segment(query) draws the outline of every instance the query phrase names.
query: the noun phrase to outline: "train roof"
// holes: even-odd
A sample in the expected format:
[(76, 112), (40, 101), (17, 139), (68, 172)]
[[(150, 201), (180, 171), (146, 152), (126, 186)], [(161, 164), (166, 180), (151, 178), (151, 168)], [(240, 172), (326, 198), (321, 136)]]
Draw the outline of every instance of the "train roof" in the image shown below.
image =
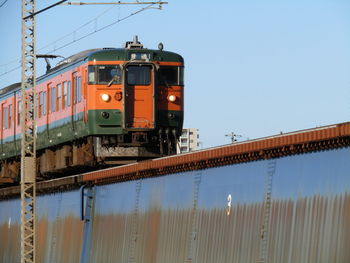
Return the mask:
[[(123, 48), (101, 48), (91, 49), (85, 50), (73, 55), (66, 58), (59, 62), (56, 66), (51, 69), (45, 74), (37, 78), (37, 83), (45, 79), (49, 76), (58, 72), (63, 69), (68, 68), (78, 63), (86, 61), (111, 61), (115, 60), (124, 61), (130, 61), (132, 54), (146, 54), (147, 59), (150, 61), (157, 61), (178, 62), (183, 63), (184, 61), (182, 56), (176, 53), (163, 50), (163, 44), (160, 43), (158, 50), (153, 49), (149, 49), (143, 48), (143, 46), (138, 40), (136, 36), (133, 41), (126, 42)], [(0, 90), (0, 96), (5, 94), (20, 87), (22, 83), (15, 83)]]
[(0, 90), (0, 97), (12, 91), (19, 89), (21, 87), (21, 83), (16, 83), (12, 84)]
[[(50, 75), (60, 70), (71, 66), (82, 61), (108, 61), (117, 60), (126, 61), (130, 60), (130, 55), (136, 53), (140, 53), (149, 54), (150, 58), (149, 61), (157, 61), (178, 62), (183, 63), (183, 59), (181, 55), (172, 52), (159, 50), (147, 49), (138, 49), (134, 48), (130, 49), (124, 48), (100, 48), (96, 49), (91, 49), (80, 52), (69, 57), (64, 59), (51, 69), (45, 74), (37, 78), (37, 81), (40, 81)], [(0, 96), (17, 89), (21, 87), (21, 83), (14, 83), (0, 90)]]
[(65, 59), (60, 62), (53, 68), (49, 71), (51, 72), (78, 62), (81, 61), (111, 61), (115, 60), (126, 61), (130, 60), (131, 54), (139, 53), (149, 55), (149, 61), (157, 61), (178, 62), (183, 63), (183, 58), (178, 54), (172, 52), (160, 50), (137, 48), (100, 48), (98, 49), (92, 49), (86, 50), (71, 56)]

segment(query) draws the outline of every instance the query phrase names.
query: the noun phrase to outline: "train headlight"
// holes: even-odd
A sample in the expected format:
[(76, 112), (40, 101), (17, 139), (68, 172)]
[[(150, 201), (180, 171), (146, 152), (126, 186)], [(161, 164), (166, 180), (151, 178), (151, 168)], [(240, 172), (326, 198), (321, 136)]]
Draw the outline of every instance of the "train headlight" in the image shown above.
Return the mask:
[(105, 94), (101, 94), (101, 99), (105, 102), (111, 101), (109, 100), (111, 99), (110, 95), (103, 93)]
[(167, 97), (168, 101), (173, 102), (177, 101), (176, 100), (176, 96), (174, 95), (170, 95)]

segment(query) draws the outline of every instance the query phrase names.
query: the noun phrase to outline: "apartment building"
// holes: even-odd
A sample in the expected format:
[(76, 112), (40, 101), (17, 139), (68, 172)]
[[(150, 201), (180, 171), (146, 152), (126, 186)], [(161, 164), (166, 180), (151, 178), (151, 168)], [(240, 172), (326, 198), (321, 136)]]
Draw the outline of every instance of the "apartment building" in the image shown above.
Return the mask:
[(179, 143), (177, 147), (177, 153), (185, 153), (194, 151), (199, 149), (199, 130), (195, 128), (185, 128), (182, 130), (182, 134), (180, 138), (179, 139)]

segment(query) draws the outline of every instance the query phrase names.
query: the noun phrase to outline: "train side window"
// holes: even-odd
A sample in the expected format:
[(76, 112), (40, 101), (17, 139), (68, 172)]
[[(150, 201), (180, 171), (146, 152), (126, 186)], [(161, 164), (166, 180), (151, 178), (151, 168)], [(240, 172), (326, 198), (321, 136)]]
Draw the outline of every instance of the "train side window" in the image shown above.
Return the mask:
[(8, 117), (9, 124), (8, 125), (10, 129), (12, 127), (13, 115), (13, 111), (12, 113), (13, 109), (12, 104), (10, 104), (8, 108), (9, 108), (9, 114), (8, 112), (9, 116), (9, 119)]
[(39, 118), (46, 115), (46, 92), (40, 92), (39, 95), (39, 101), (38, 116)]
[(18, 101), (17, 106), (17, 125), (19, 126), (21, 122), (21, 120), (22, 106), (21, 101)]
[(6, 107), (4, 108), (3, 109), (3, 129), (7, 129), (8, 127), (8, 108)]
[(68, 81), (67, 86), (67, 106), (70, 106), (71, 104), (71, 81)]
[(82, 94), (81, 79), (80, 75), (77, 79), (77, 101), (78, 103), (81, 102)]
[(39, 92), (38, 97), (38, 106), (37, 117), (40, 118), (41, 118), (42, 114), (42, 92)]
[(73, 96), (73, 104), (76, 104), (77, 102), (77, 97), (78, 93), (77, 95), (78, 90), (77, 87), (78, 83), (77, 82), (77, 78), (76, 74), (74, 74), (73, 83), (73, 87), (74, 91)]
[(42, 116), (45, 116), (46, 115), (47, 101), (46, 95), (46, 91), (44, 92), (43, 93), (43, 97), (42, 95), (43, 99), (43, 103), (42, 112)]
[(68, 106), (68, 85), (66, 80), (64, 83), (63, 81), (63, 109)]
[(57, 106), (57, 111), (60, 111), (62, 107), (62, 89), (61, 84), (58, 84), (57, 87), (57, 103), (56, 108)]
[(51, 89), (51, 112), (55, 112), (56, 110), (56, 89), (57, 88), (53, 87)]

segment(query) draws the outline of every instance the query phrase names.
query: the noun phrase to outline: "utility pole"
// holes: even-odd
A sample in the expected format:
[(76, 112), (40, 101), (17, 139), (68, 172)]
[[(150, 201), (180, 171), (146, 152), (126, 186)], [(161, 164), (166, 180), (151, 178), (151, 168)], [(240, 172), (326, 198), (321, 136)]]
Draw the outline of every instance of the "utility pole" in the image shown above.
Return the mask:
[(239, 135), (238, 135), (233, 132), (229, 133), (231, 134), (227, 134), (224, 136), (229, 137), (231, 138), (231, 142), (232, 144), (236, 142), (238, 140), (236, 139), (243, 136)]
[(35, 39), (35, 16), (33, 16), (35, 9), (35, 0), (22, 0), (22, 58), (21, 111), (21, 165), (21, 263), (35, 263), (35, 252), (36, 248), (35, 241), (35, 219), (36, 197), (36, 104), (35, 81), (36, 76)]

